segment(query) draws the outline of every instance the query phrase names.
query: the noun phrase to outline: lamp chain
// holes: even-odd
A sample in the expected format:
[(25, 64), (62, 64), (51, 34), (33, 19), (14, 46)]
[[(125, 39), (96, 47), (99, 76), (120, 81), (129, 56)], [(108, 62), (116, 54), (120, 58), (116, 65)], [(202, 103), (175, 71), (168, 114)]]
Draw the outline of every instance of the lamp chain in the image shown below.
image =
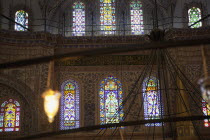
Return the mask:
[(203, 67), (205, 79), (206, 78), (208, 77), (207, 64), (206, 59), (205, 48), (202, 44), (201, 48), (202, 54)]

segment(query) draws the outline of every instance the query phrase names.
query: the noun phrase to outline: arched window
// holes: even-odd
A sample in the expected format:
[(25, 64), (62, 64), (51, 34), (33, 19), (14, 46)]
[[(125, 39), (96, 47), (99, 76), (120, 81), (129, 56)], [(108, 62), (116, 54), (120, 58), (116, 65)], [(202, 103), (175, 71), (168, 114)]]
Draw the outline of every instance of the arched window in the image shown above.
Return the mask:
[[(159, 81), (154, 77), (150, 76), (150, 77), (145, 79), (143, 83), (143, 91), (144, 107), (144, 117), (146, 120), (153, 119), (160, 119), (161, 111), (160, 98), (160, 94), (158, 88), (159, 90)], [(161, 126), (161, 123), (154, 123), (152, 124), (145, 124), (145, 126)]]
[[(188, 24), (189, 26), (198, 21), (201, 19), (201, 10), (199, 8), (193, 7), (188, 10), (189, 23)], [(198, 23), (190, 27), (193, 28), (198, 28), (202, 26), (202, 22), (198, 22)]]
[(9, 101), (5, 101), (1, 104), (0, 117), (0, 132), (4, 132), (19, 131), (20, 129), (20, 105), (18, 101), (11, 99), (7, 100)]
[(80, 2), (75, 2), (73, 5), (73, 36), (84, 36), (85, 34), (85, 7), (84, 3)]
[(130, 7), (131, 21), (131, 32), (133, 35), (137, 35), (142, 34), (144, 33), (143, 18), (143, 14), (142, 5), (140, 1), (138, 0), (134, 0), (130, 3)]
[[(210, 107), (203, 99), (202, 102), (202, 106), (204, 115), (209, 116), (210, 116)], [(206, 127), (210, 127), (210, 119), (204, 119), (204, 126)]]
[(105, 35), (114, 34), (115, 29), (116, 31), (115, 22), (116, 22), (115, 19), (115, 0), (100, 0), (100, 18), (101, 26), (101, 30), (105, 32), (104, 33)]
[(123, 115), (124, 117), (122, 102), (123, 99), (122, 86), (121, 82), (119, 80), (112, 76), (108, 76), (108, 77), (101, 81), (99, 94), (100, 100), (100, 124), (115, 123), (117, 123), (123, 120)]
[(79, 100), (79, 88), (77, 82), (72, 80), (67, 80), (69, 81), (64, 82), (61, 87), (62, 96), (61, 99), (61, 105), (60, 110), (61, 108), (60, 121), (60, 129), (63, 130), (67, 129), (78, 128), (79, 126), (80, 121), (79, 120)]
[(28, 13), (22, 10), (20, 10), (16, 12), (15, 15), (15, 21), (20, 24), (22, 25), (22, 26), (21, 26), (17, 24), (15, 24), (15, 30), (18, 31), (24, 31), (28, 30), (22, 27), (23, 26), (25, 27), (28, 28)]

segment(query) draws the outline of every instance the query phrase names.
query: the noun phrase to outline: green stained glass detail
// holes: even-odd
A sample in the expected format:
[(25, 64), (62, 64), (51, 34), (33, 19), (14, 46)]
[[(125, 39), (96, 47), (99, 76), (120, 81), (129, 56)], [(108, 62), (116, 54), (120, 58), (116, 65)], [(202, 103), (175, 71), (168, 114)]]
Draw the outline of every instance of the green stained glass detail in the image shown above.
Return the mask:
[[(201, 10), (199, 8), (193, 7), (188, 10), (189, 23), (188, 24), (189, 26), (198, 21), (201, 19)], [(198, 22), (198, 23), (190, 27), (193, 28), (198, 28), (202, 26), (202, 22)]]

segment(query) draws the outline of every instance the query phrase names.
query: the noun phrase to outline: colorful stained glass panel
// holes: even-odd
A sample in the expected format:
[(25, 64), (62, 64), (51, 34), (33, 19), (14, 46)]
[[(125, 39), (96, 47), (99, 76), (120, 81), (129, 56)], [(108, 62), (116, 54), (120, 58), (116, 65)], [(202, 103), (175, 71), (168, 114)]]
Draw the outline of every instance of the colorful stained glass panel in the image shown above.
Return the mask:
[(73, 5), (73, 36), (84, 36), (85, 34), (85, 7), (84, 3), (80, 2), (75, 2)]
[[(22, 10), (20, 10), (16, 12), (15, 17), (15, 21), (20, 24), (27, 28), (28, 28), (28, 13)], [(18, 31), (27, 31), (27, 29), (26, 29), (21, 26), (17, 24), (15, 24), (15, 30)]]
[(135, 0), (131, 2), (130, 5), (131, 22), (131, 33), (134, 35), (139, 35), (144, 33), (143, 18), (143, 14), (142, 5), (140, 1), (139, 0)]
[[(188, 13), (189, 21), (188, 25), (191, 25), (196, 22), (200, 20), (201, 18), (201, 10), (199, 8), (193, 7), (192, 8), (188, 10)], [(202, 22), (198, 22), (198, 23), (190, 27), (193, 28), (198, 28), (202, 26)]]
[(116, 29), (115, 22), (116, 22), (115, 19), (115, 0), (100, 0), (100, 15), (101, 29), (105, 35), (114, 34), (114, 33)]
[(122, 102), (123, 99), (122, 86), (121, 82), (119, 80), (112, 76), (110, 76), (101, 81), (99, 94), (100, 100), (100, 124), (114, 123), (118, 123), (123, 120), (123, 115), (124, 117)]
[[(202, 101), (202, 106), (204, 115), (209, 116), (210, 116), (210, 105), (208, 105), (203, 99)], [(204, 127), (210, 127), (210, 119), (204, 119)]]
[(78, 85), (76, 81), (71, 80), (67, 82), (66, 82), (61, 86), (62, 90), (61, 105), (61, 119), (60, 126), (61, 130), (76, 128), (80, 127), (79, 126), (79, 89)]
[(15, 131), (19, 131), (20, 127), (19, 129), (20, 123), (19, 124), (20, 118), (20, 103), (19, 105), (18, 101), (11, 99), (8, 100), (10, 101), (6, 101), (1, 104), (0, 117), (0, 132), (6, 132)]
[[(161, 112), (160, 99), (159, 87), (158, 80), (154, 77), (150, 77), (150, 79), (148, 78), (145, 79), (143, 85), (143, 91), (144, 107), (144, 116), (146, 120), (153, 119), (160, 119)], [(151, 124), (145, 124), (145, 126), (160, 126), (163, 124), (159, 123)]]

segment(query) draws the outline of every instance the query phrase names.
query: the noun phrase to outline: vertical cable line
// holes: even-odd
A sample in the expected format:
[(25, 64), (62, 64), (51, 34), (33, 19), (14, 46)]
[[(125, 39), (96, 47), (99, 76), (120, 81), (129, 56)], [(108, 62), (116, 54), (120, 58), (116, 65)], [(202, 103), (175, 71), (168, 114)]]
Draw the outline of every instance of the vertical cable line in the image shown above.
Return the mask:
[[(201, 102), (203, 99), (205, 101), (202, 97), (200, 92), (198, 88), (196, 87), (195, 86), (191, 81), (190, 83), (190, 81), (184, 74), (180, 69), (178, 66), (176, 66), (177, 68), (183, 76), (187, 81), (187, 83), (191, 84), (188, 86), (192, 86), (195, 91), (195, 92), (192, 93), (192, 94), (195, 93), (194, 95), (199, 96), (197, 97), (201, 98)], [(195, 103), (195, 105), (199, 108), (197, 109), (201, 111), (201, 114), (205, 115), (203, 111), (202, 110), (202, 105), (200, 106), (197, 104), (193, 97), (192, 95), (193, 100)], [(210, 110), (209, 108), (206, 108), (209, 112)], [(169, 54), (167, 55), (172, 59)], [(191, 93), (190, 95), (191, 97)]]
[[(130, 111), (132, 107), (134, 102), (135, 102), (136, 96), (138, 95), (140, 86), (137, 86), (139, 81), (141, 80), (139, 79), (142, 79), (140, 83), (142, 83), (146, 74), (146, 73), (150, 66), (149, 63), (151, 63), (155, 60), (153, 56), (156, 56), (154, 55), (155, 51), (152, 51), (151, 55), (152, 54), (150, 57), (151, 57), (151, 62), (148, 61), (148, 65), (145, 65), (148, 67), (145, 67), (143, 71), (140, 75), (138, 79), (134, 85), (134, 88), (132, 93), (130, 94), (134, 93), (134, 96), (132, 102), (131, 100), (131, 104), (129, 104), (129, 106), (125, 114), (126, 114), (123, 120), (125, 120), (126, 119), (128, 114), (129, 114), (129, 110)], [(117, 128), (116, 127), (113, 133), (112, 131), (111, 139), (113, 136), (114, 134), (115, 136)], [(134, 92), (135, 88), (137, 88), (137, 92), (135, 94)], [(142, 77), (144, 78), (141, 78)]]
[[(174, 70), (176, 70), (178, 74), (176, 75), (181, 79), (179, 80), (183, 80), (183, 86), (185, 87), (186, 91), (188, 91), (190, 96), (193, 100), (198, 108), (199, 111), (200, 109), (202, 113), (202, 110), (195, 100), (191, 94), (191, 93), (192, 92), (187, 89), (192, 89), (192, 88), (196, 91), (192, 93), (199, 93), (197, 94), (200, 95), (199, 98), (202, 98), (201, 94), (199, 94), (200, 93), (199, 91), (190, 81), (184, 74), (180, 69), (175, 63), (170, 63), (174, 66)], [(170, 62), (175, 62), (170, 56), (167, 52), (167, 55), (169, 59)], [(186, 85), (189, 84), (191, 85)]]
[[(160, 49), (158, 49), (158, 59), (157, 57), (158, 62), (157, 67), (158, 65), (158, 75), (159, 83), (158, 81), (159, 86), (157, 86), (161, 89), (162, 89), (162, 86), (163, 88), (161, 77), (162, 79), (161, 75), (162, 77), (161, 73), (161, 69), (162, 71), (161, 67), (163, 64), (162, 58), (162, 54)], [(160, 113), (161, 119), (165, 119), (163, 117), (163, 108), (164, 104), (163, 106), (162, 91), (163, 93), (166, 89), (165, 87), (165, 90), (159, 90), (157, 91), (161, 91), (158, 93), (160, 94), (159, 99), (160, 97)], [(162, 132), (163, 140), (165, 140), (165, 134), (164, 136), (165, 129), (164, 128), (164, 124), (162, 121)], [(165, 84), (164, 80), (163, 78), (163, 81)], [(164, 73), (163, 74), (164, 76)]]
[[(178, 96), (179, 98), (180, 96), (181, 101), (184, 106), (186, 111), (190, 117), (190, 113), (187, 106), (184, 101), (183, 97), (181, 95), (180, 90), (177, 90)], [(179, 89), (178, 85), (177, 87), (176, 79), (172, 72), (172, 69), (170, 67), (170, 63), (169, 62), (171, 62), (170, 60), (168, 63), (168, 61), (166, 61), (169, 67), (170, 72), (175, 84), (176, 88)], [(200, 140), (202, 140), (201, 136), (200, 136), (199, 132), (196, 127), (194, 121), (191, 121), (196, 132)], [(177, 71), (175, 71), (177, 75), (178, 75)]]
[[(148, 127), (149, 127), (149, 129), (147, 135), (147, 140), (149, 139), (150, 129), (151, 131), (151, 125), (152, 123), (150, 123)], [(147, 90), (148, 84), (148, 80), (149, 82), (151, 75), (151, 71), (148, 79), (146, 83), (146, 88)], [(157, 54), (156, 55), (155, 53), (154, 59), (155, 59), (158, 59), (156, 58)], [(153, 61), (153, 65), (151, 66), (155, 65), (155, 60)], [(153, 119), (151, 115), (150, 118), (151, 119)], [(153, 122), (154, 126), (155, 128), (155, 123), (154, 124)], [(156, 54), (157, 52), (157, 51), (156, 49)], [(154, 108), (154, 106), (151, 107)], [(151, 69), (152, 72), (152, 67)], [(144, 103), (144, 98), (143, 101)], [(146, 92), (147, 92), (148, 91), (146, 91)], [(144, 92), (143, 93), (144, 95)], [(146, 93), (145, 94), (146, 96)]]
[[(143, 95), (142, 102), (140, 106), (140, 108), (137, 116), (139, 119), (141, 111), (144, 103), (144, 99), (146, 94), (143, 94), (145, 92), (141, 91), (143, 92), (139, 92), (142, 93)], [(147, 83), (146, 81), (147, 84), (151, 76), (152, 69), (154, 65), (155, 59), (155, 53), (153, 57), (154, 60), (152, 62), (150, 68), (151, 66), (149, 73), (149, 78), (147, 79)], [(142, 86), (144, 82), (145, 77), (146, 78), (145, 75), (142, 79), (142, 80), (139, 87), (143, 87)], [(131, 139), (135, 130), (137, 126), (134, 126), (134, 128), (132, 132), (132, 134), (130, 138)], [(146, 83), (146, 88), (148, 87), (148, 86)], [(145, 73), (147, 71), (146, 69)]]
[[(159, 103), (158, 97), (160, 85), (159, 87), (159, 78), (156, 72), (156, 77), (157, 87), (155, 91), (156, 91), (157, 96), (155, 97), (154, 98), (152, 106), (152, 113), (154, 110), (155, 116), (155, 117), (156, 120), (156, 112), (157, 114), (156, 110), (155, 101)], [(158, 56), (158, 49), (155, 51), (157, 51), (156, 56), (156, 69), (158, 70), (159, 61), (157, 60), (159, 59)], [(153, 123), (153, 128), (152, 139), (154, 140), (155, 138), (155, 131), (156, 123)], [(154, 118), (151, 117), (154, 117), (152, 115), (150, 116), (151, 118), (152, 119), (154, 119)]]
[[(204, 100), (202, 97), (200, 92), (198, 88), (197, 87), (196, 88), (194, 84), (190, 82), (190, 81), (184, 74), (180, 69), (178, 66), (176, 66), (177, 68), (180, 72), (181, 75), (182, 73), (182, 75), (185, 79), (187, 82), (186, 83), (190, 84), (187, 86), (192, 86), (195, 91), (196, 92), (192, 92), (196, 94), (193, 94), (199, 97), (197, 98), (202, 98), (200, 99)], [(199, 108), (200, 109), (199, 105), (196, 104)], [(171, 57), (171, 59), (172, 59), (172, 58)]]
[[(192, 95), (191, 95), (191, 92), (189, 92), (190, 97), (192, 98), (193, 101), (198, 108), (198, 110), (200, 110), (202, 112), (203, 115), (203, 113), (201, 107), (199, 107), (199, 105), (196, 102)], [(184, 79), (181, 77), (181, 75), (179, 75), (179, 72), (182, 70), (178, 69), (179, 71), (177, 72), (180, 79), (179, 79), (184, 81)], [(195, 127), (195, 129), (199, 137), (200, 136), (199, 130), (197, 129), (197, 127)], [(185, 82), (183, 82), (183, 85), (185, 87), (185, 89), (187, 89), (187, 85), (185, 85)], [(193, 125), (195, 125), (195, 122), (194, 121), (192, 121)], [(176, 66), (178, 68), (178, 66)], [(170, 55), (169, 55), (170, 56)], [(172, 59), (172, 58), (171, 59)], [(175, 64), (174, 64), (175, 65)], [(182, 75), (183, 76), (183, 75)], [(185, 76), (186, 77), (186, 76)], [(186, 78), (187, 79), (187, 78)], [(187, 82), (186, 82), (187, 83)], [(188, 90), (187, 90), (188, 91)]]
[[(166, 77), (168, 73), (166, 66), (166, 61), (165, 54), (162, 54), (164, 53), (162, 52), (166, 50), (159, 50), (161, 51), (161, 56), (163, 61), (162, 65), (163, 81), (164, 89), (165, 89), (164, 91), (165, 95), (164, 93), (166, 101), (166, 105), (165, 109), (167, 110), (168, 117), (171, 118), (170, 112), (171, 108), (170, 107), (169, 98), (170, 98), (168, 94), (169, 90), (168, 91), (168, 86), (166, 86), (166, 83), (169, 83), (168, 79), (167, 81), (168, 77)], [(175, 140), (175, 135), (173, 134), (172, 123), (171, 121), (169, 124), (169, 125), (172, 136), (174, 140)]]
[[(143, 71), (134, 84), (133, 87), (126, 98), (123, 100), (122, 104), (119, 108), (118, 110), (113, 117), (116, 117), (114, 116), (118, 115), (118, 112), (122, 109), (122, 105), (123, 107), (129, 98), (130, 100), (130, 96), (133, 94), (137, 84), (138, 84), (139, 81), (142, 76), (143, 73), (146, 73), (144, 71), (148, 69), (150, 63), (151, 63), (153, 56), (154, 55), (150, 55), (150, 58), (148, 59), (146, 67), (145, 66)], [(103, 131), (101, 130), (96, 134), (98, 135)], [(105, 131), (108, 129), (106, 127)], [(154, 53), (153, 51), (152, 54)], [(102, 135), (105, 133), (104, 131), (104, 133)], [(95, 139), (94, 137), (93, 139)]]

